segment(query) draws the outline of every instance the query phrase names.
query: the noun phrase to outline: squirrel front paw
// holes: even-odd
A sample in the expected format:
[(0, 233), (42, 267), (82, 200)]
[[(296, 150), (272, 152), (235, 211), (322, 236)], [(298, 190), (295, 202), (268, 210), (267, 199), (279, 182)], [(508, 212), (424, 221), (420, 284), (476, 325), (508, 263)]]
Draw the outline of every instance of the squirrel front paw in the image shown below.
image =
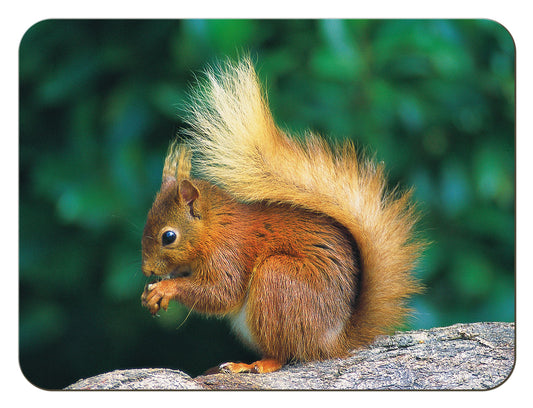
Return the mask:
[(161, 309), (167, 311), (170, 300), (174, 298), (176, 294), (176, 285), (174, 280), (164, 280), (159, 282), (148, 284), (145, 287), (141, 297), (142, 305), (148, 309), (153, 316)]

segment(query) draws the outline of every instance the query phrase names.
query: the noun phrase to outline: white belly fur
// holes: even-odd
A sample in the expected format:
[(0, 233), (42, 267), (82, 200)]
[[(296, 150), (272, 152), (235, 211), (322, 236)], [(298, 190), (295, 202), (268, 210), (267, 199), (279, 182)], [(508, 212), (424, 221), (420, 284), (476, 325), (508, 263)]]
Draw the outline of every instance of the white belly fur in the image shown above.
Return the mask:
[(250, 346), (255, 348), (256, 344), (253, 338), (248, 325), (246, 316), (247, 312), (247, 302), (245, 301), (243, 305), (239, 311), (229, 317), (232, 324), (232, 328), (235, 333), (246, 343)]

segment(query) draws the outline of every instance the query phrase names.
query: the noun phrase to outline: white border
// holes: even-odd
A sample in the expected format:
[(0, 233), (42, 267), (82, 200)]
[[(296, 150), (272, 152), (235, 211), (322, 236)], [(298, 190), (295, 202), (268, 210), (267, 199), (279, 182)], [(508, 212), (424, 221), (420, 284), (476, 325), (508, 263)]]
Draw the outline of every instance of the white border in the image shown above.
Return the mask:
[[(125, 2), (94, 0), (89, 3), (54, 0), (43, 2), (21, 0), (15, 4), (4, 5), (0, 39), (2, 54), (2, 73), (1, 77), (3, 125), (0, 152), (4, 228), (1, 245), (3, 258), (4, 287), (1, 310), (5, 319), (2, 323), (2, 350), (1, 354), (3, 397), (5, 401), (35, 402), (59, 406), (92, 406), (104, 399), (114, 404), (118, 398), (132, 406), (148, 406), (166, 403), (185, 406), (189, 404), (210, 403), (218, 405), (241, 404), (268, 405), (281, 403), (330, 405), (336, 402), (356, 405), (389, 403), (395, 406), (414, 406), (420, 398), (428, 398), (431, 404), (469, 406), (473, 403), (506, 405), (513, 401), (525, 387), (533, 355), (527, 341), (532, 338), (530, 308), (532, 268), (529, 232), (533, 228), (531, 212), (533, 205), (531, 189), (532, 154), (531, 141), (533, 137), (531, 106), (527, 101), (533, 93), (532, 82), (531, 39), (533, 35), (528, 2), (512, 0), (503, 1), (458, 1), (434, 2), (413, 0), (358, 2), (329, 0), (325, 2), (294, 2), (273, 0), (268, 2), (240, 1), (192, 1), (185, 7), (182, 1)], [(36, 22), (50, 18), (189, 18), (195, 17), (293, 18), (486, 18), (494, 20), (505, 26), (514, 38), (517, 49), (517, 273), (517, 318), (518, 324), (517, 363), (510, 379), (495, 390), (484, 392), (325, 392), (213, 393), (198, 392), (164, 393), (143, 392), (125, 393), (52, 392), (39, 390), (26, 381), (20, 371), (18, 362), (18, 145), (18, 45), (25, 31)]]

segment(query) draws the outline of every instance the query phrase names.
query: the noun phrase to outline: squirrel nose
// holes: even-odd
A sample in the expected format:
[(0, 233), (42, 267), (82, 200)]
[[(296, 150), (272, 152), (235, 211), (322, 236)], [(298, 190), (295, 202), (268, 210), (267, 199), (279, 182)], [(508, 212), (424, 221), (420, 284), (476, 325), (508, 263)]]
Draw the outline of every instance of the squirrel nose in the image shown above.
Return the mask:
[(141, 265), (142, 272), (146, 277), (150, 277), (150, 276), (154, 275), (154, 273), (148, 265), (143, 260), (142, 267)]

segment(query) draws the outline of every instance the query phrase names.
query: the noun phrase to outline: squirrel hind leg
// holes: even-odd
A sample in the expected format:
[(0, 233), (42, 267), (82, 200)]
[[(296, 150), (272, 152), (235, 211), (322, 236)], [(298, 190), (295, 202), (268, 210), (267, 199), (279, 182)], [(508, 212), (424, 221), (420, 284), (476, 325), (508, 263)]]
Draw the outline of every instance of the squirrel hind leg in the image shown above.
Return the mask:
[(325, 280), (323, 273), (323, 267), (288, 255), (275, 255), (264, 260), (260, 267), (256, 268), (250, 284), (247, 303), (247, 323), (254, 341), (262, 354), (283, 361), (299, 360), (304, 361), (338, 357), (346, 353), (344, 328), (350, 319), (353, 288), (342, 288), (338, 283), (340, 277), (330, 276)]
[(243, 363), (237, 363), (229, 362), (221, 364), (220, 365), (209, 370), (205, 373), (206, 375), (220, 373), (268, 373), (276, 371), (280, 369), (284, 365), (276, 359), (269, 358), (265, 358), (249, 364)]

